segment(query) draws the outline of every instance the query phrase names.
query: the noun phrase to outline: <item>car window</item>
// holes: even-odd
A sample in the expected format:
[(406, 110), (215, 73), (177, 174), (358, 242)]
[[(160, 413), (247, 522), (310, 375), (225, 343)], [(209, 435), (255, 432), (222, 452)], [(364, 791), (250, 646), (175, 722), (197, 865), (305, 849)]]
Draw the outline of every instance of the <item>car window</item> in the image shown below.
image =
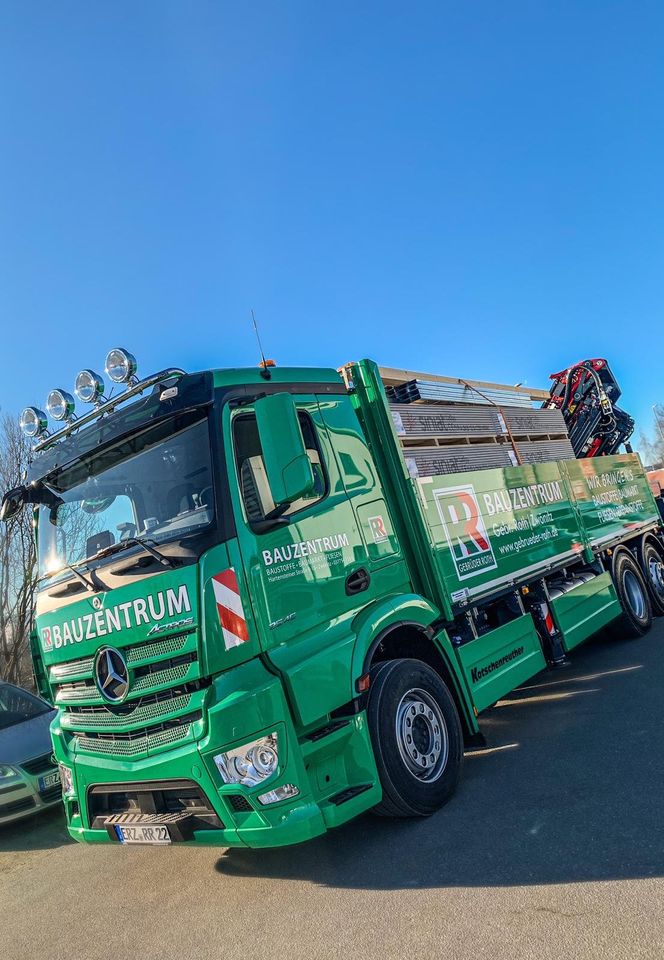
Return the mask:
[(50, 711), (51, 709), (44, 701), (19, 688), (9, 684), (0, 684), (0, 730), (23, 722)]
[[(255, 413), (239, 414), (234, 423), (235, 455), (240, 488), (246, 515), (250, 523), (263, 519), (275, 509), (265, 471), (262, 451)], [(312, 495), (295, 500), (282, 515), (290, 516), (322, 499), (326, 495), (327, 483), (325, 469), (314, 425), (310, 417), (304, 411), (299, 411), (298, 415), (307, 454), (312, 467), (315, 483)]]

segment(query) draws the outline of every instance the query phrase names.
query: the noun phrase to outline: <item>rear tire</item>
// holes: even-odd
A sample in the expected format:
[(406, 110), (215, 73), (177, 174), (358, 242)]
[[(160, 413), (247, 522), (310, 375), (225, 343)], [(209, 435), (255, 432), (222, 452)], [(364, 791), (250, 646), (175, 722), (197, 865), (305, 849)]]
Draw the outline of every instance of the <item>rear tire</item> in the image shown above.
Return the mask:
[(373, 810), (378, 814), (391, 817), (409, 817), (428, 816), (441, 807), (454, 793), (460, 776), (463, 757), (463, 737), (458, 712), (449, 690), (436, 672), (421, 661), (410, 659), (398, 659), (379, 664), (372, 676), (367, 707), (367, 717), (378, 770), (383, 790), (383, 799)]
[(638, 561), (648, 592), (651, 604), (653, 615), (658, 617), (664, 615), (664, 551), (661, 546), (650, 537), (646, 537), (639, 545), (637, 552)]
[(623, 611), (620, 617), (611, 624), (612, 633), (619, 639), (635, 639), (647, 633), (652, 624), (652, 609), (646, 584), (639, 567), (632, 555), (626, 550), (621, 550), (614, 555), (612, 571), (612, 579)]

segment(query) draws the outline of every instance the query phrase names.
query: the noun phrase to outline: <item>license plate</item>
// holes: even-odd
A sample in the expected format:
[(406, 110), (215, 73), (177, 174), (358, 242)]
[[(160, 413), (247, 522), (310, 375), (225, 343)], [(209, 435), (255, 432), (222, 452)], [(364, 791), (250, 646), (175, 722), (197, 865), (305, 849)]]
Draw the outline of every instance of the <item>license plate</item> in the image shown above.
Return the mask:
[(116, 825), (115, 828), (117, 836), (121, 843), (136, 844), (168, 844), (172, 842), (167, 827), (163, 826), (130, 826)]
[(54, 772), (41, 776), (39, 779), (39, 791), (43, 792), (60, 783), (60, 776), (58, 772)]

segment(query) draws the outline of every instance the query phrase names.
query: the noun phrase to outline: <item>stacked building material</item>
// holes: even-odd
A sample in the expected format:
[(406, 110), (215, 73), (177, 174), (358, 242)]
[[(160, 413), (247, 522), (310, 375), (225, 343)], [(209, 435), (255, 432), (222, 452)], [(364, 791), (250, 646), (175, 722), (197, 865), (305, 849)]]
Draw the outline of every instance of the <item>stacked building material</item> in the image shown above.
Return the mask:
[(561, 412), (556, 409), (525, 409), (517, 407), (500, 407), (464, 405), (412, 404), (390, 404), (395, 427), (404, 444), (430, 439), (443, 440), (462, 437), (502, 437), (511, 435), (526, 438), (549, 437), (559, 439), (567, 438), (567, 428)]
[(439, 382), (432, 380), (413, 379), (403, 384), (386, 387), (388, 398), (394, 402), (407, 404), (421, 402), (446, 404), (453, 403), (484, 404), (489, 405), (493, 404), (532, 407), (530, 397), (515, 390), (497, 386), (480, 390), (462, 381), (455, 383)]
[(387, 381), (386, 387), (396, 431), (402, 445), (408, 469), (412, 476), (429, 476), (574, 458), (564, 418), (558, 409), (534, 408), (530, 391), (483, 383), (477, 388), (464, 382), (439, 381), (416, 377), (401, 384)]

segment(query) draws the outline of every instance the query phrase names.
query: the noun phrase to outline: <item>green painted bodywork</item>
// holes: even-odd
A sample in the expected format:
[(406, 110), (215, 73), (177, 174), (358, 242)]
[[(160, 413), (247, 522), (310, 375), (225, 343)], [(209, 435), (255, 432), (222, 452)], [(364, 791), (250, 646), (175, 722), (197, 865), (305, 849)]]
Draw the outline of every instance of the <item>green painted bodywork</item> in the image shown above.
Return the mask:
[(567, 593), (551, 601), (551, 606), (556, 623), (563, 634), (565, 648), (568, 652), (620, 615), (621, 609), (609, 572), (606, 572), (576, 587)]
[[(35, 660), (60, 711), (52, 727), (55, 756), (74, 771), (75, 795), (66, 799), (70, 833), (79, 841), (110, 842), (106, 829), (92, 829), (85, 798), (91, 785), (183, 779), (198, 783), (223, 824), (222, 830), (197, 830), (193, 842), (260, 847), (294, 843), (320, 834), (377, 804), (382, 794), (358, 684), (378, 639), (405, 625), (425, 636), (449, 680), (467, 734), (478, 732), (477, 715), (546, 665), (531, 614), (523, 614), (459, 646), (454, 622), (471, 606), (586, 557), (599, 545), (624, 539), (656, 524), (655, 505), (637, 457), (543, 464), (432, 478), (409, 477), (376, 365), (365, 360), (348, 368), (352, 389), (343, 392), (336, 371), (273, 369), (269, 389), (284, 384), (300, 415), (309, 417), (317, 435), (325, 477), (325, 494), (294, 512), (288, 523), (257, 531), (245, 516), (233, 442), (235, 418), (253, 415), (267, 381), (259, 371), (214, 371), (219, 396), (241, 387), (242, 405), (219, 401), (218, 419), (234, 535), (206, 549), (196, 561), (177, 569), (114, 579), (107, 593), (53, 599), (45, 587), (38, 597)], [(554, 616), (569, 650), (621, 612), (607, 573), (552, 602)], [(213, 756), (273, 732), (279, 736), (279, 771), (268, 781), (255, 788), (223, 784)], [(94, 683), (95, 655), (106, 644), (122, 650), (130, 670), (129, 693), (121, 709), (106, 705)], [(248, 636), (230, 646), (220, 622), (216, 576), (233, 570)], [(299, 796), (263, 807), (257, 797), (283, 784), (296, 784)], [(297, 458), (297, 432), (291, 417), (288, 436), (289, 463)], [(264, 405), (260, 429), (269, 427), (269, 410), (287, 405), (281, 400)], [(365, 588), (355, 593), (347, 587), (359, 575)], [(281, 460), (277, 444), (271, 455), (276, 469)], [(229, 799), (243, 795), (248, 810)], [(294, 486), (307, 480), (300, 468)]]
[(592, 548), (604, 547), (624, 540), (625, 536), (644, 527), (659, 523), (659, 513), (647, 477), (637, 454), (622, 455), (578, 460), (564, 461), (561, 465), (568, 482), (571, 496), (579, 515), (586, 545)]

